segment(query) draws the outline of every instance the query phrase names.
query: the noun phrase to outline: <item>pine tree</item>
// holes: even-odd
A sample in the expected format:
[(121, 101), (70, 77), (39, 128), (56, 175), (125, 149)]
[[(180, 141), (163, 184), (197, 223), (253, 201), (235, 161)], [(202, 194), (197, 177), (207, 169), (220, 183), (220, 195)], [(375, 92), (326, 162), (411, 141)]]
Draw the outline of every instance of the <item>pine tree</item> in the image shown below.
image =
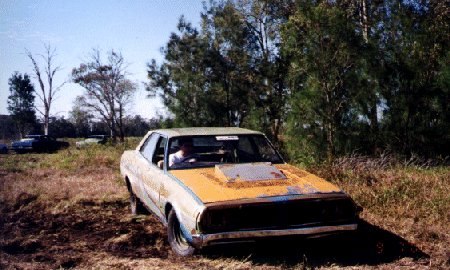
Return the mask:
[(9, 80), (9, 88), (10, 94), (8, 98), (8, 110), (12, 117), (16, 125), (21, 137), (24, 137), (30, 130), (36, 122), (36, 118), (35, 114), (34, 103), (35, 96), (34, 95), (34, 87), (31, 82), (29, 76), (26, 74), (22, 75), (16, 71)]

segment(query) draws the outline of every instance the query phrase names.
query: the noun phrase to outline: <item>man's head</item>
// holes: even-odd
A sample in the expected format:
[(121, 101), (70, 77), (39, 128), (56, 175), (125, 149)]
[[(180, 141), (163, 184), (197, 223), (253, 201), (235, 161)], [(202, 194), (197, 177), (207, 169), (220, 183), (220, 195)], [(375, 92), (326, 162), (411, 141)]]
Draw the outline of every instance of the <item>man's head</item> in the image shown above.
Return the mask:
[(183, 153), (185, 156), (192, 152), (193, 144), (192, 138), (180, 138), (179, 141), (179, 145), (180, 149)]

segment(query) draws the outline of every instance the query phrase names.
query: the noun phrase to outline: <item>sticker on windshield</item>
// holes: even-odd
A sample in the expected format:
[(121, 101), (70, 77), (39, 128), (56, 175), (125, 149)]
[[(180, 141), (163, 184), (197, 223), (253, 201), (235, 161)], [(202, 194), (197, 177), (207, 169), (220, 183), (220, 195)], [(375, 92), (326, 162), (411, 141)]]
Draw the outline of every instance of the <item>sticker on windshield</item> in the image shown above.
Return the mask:
[(216, 136), (216, 140), (219, 141), (224, 141), (235, 140), (239, 140), (238, 136)]

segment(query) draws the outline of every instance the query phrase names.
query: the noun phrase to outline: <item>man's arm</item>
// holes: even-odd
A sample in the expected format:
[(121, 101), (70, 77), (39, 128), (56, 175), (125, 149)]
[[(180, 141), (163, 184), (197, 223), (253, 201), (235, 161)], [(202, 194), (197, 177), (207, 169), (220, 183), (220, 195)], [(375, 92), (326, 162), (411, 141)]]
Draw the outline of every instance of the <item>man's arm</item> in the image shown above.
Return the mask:
[(180, 162), (197, 162), (197, 160), (200, 156), (198, 154), (192, 153), (194, 154), (190, 154), (182, 159)]
[(169, 156), (168, 163), (168, 167), (170, 167), (174, 165), (175, 161), (175, 154), (170, 154)]

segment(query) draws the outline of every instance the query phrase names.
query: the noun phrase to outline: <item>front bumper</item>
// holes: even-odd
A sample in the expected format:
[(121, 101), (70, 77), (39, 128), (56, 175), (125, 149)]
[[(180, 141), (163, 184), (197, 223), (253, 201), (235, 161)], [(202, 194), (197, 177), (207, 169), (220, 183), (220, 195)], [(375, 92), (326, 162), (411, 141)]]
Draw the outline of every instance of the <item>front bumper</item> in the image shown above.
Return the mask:
[(250, 239), (266, 237), (284, 236), (295, 235), (301, 235), (316, 236), (322, 234), (328, 235), (328, 234), (344, 232), (349, 231), (353, 231), (357, 229), (357, 223), (349, 224), (331, 226), (327, 226), (311, 227), (290, 229), (270, 230), (258, 230), (238, 231), (228, 232), (209, 234), (198, 234), (192, 235), (192, 245), (197, 248), (216, 244), (238, 242), (243, 239)]

